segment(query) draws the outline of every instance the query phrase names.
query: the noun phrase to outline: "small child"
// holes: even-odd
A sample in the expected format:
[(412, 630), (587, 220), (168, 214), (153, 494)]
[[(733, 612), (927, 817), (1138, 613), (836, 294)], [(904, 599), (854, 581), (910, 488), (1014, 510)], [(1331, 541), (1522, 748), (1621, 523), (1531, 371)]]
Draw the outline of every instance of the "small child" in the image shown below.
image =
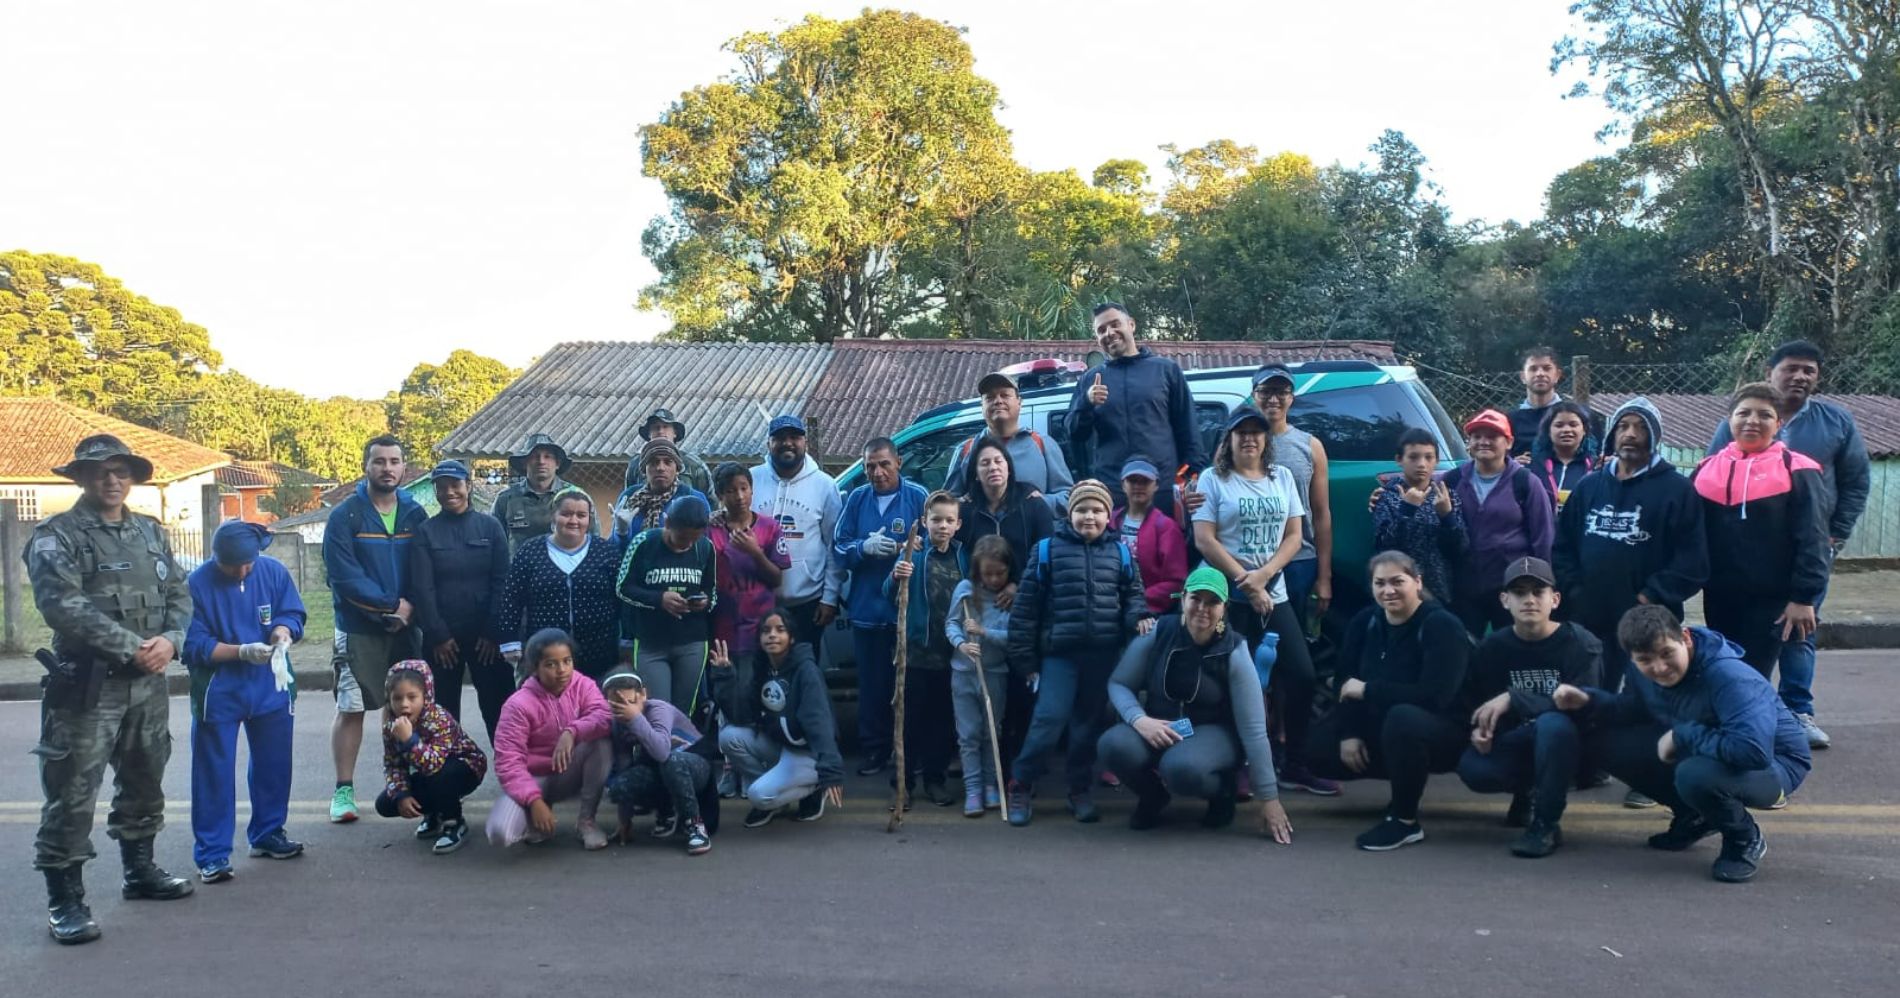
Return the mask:
[(523, 658), (534, 670), (504, 705), (494, 743), (495, 768), (504, 793), (491, 810), (486, 829), (490, 841), (505, 848), (523, 840), (542, 843), (553, 836), (556, 826), (551, 804), (578, 795), (580, 808), (577, 827), (584, 849), (599, 850), (608, 844), (596, 821), (599, 803), (613, 759), (610, 740), (611, 712), (593, 679), (575, 673), (573, 640), (564, 630), (546, 627), (528, 640)]
[(421, 818), (414, 835), (420, 840), (435, 839), (431, 851), (442, 856), (461, 848), (467, 831), (461, 801), (481, 783), (489, 766), (485, 755), (443, 706), (436, 702), (432, 672), (425, 661), (412, 659), (392, 664), (385, 680), (386, 708), (383, 729), (385, 788), (374, 803), (377, 813), (384, 817)]
[[(1002, 805), (989, 722), (1004, 710), (1008, 667), (1007, 646), (1009, 611), (997, 605), (999, 596), (1013, 583), (1013, 555), (1007, 539), (993, 533), (977, 541), (971, 554), (969, 577), (957, 585), (943, 628), (954, 650), (951, 662), (951, 696), (965, 788), (964, 816), (975, 819)], [(985, 714), (985, 687), (990, 708)]]
[(908, 583), (910, 591), (904, 639), (907, 645), (907, 671), (904, 701), (906, 765), (922, 785), (925, 798), (938, 806), (950, 806), (956, 799), (945, 783), (955, 728), (951, 672), (952, 647), (944, 626), (954, 594), (966, 576), (965, 556), (956, 535), (960, 526), (959, 499), (942, 490), (930, 494), (925, 501), (926, 542), (897, 562), (883, 590), (895, 606), (897, 587)]
[(631, 839), (631, 818), (636, 808), (652, 808), (657, 816), (651, 835), (659, 839), (671, 838), (684, 829), (686, 853), (696, 857), (711, 849), (711, 831), (704, 817), (708, 815), (716, 828), (719, 797), (713, 791), (711, 760), (693, 750), (701, 741), (700, 732), (684, 714), (667, 702), (649, 697), (644, 681), (634, 673), (616, 673), (607, 677), (603, 689), (614, 718), (612, 729), (615, 765), (605, 788), (608, 795), (619, 807), (619, 838), (623, 843)]
[(1030, 792), (1065, 730), (1070, 738), (1067, 757), (1068, 807), (1077, 822), (1092, 823), (1100, 819), (1090, 791), (1096, 742), (1102, 732), (1109, 676), (1128, 640), (1153, 628), (1155, 619), (1146, 606), (1140, 573), (1125, 545), (1107, 529), (1111, 513), (1110, 492), (1101, 482), (1091, 479), (1077, 484), (1070, 493), (1068, 522), (1033, 548), (1011, 609), (1007, 652), (1012, 669), (1028, 675), (1039, 695), (1024, 744), (1013, 763), (1006, 807), (1010, 824), (1025, 827), (1032, 819)]
[(1414, 427), (1399, 436), (1397, 457), (1402, 476), (1378, 487), (1372, 495), (1373, 551), (1397, 550), (1410, 556), (1418, 564), (1421, 581), (1431, 596), (1447, 606), (1452, 598), (1452, 572), (1461, 562), (1469, 545), (1462, 505), (1455, 491), (1433, 477), (1439, 461), (1438, 444), (1430, 431)]

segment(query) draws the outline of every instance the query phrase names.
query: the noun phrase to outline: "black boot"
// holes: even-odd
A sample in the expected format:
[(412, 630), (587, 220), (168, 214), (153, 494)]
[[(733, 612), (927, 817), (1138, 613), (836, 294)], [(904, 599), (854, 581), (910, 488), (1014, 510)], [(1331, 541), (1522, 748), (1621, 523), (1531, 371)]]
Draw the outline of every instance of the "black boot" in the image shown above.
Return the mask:
[(101, 932), (85, 902), (81, 864), (76, 864), (63, 868), (44, 870), (48, 893), (49, 933), (53, 939), (62, 944), (71, 945), (83, 944), (100, 938)]
[(183, 898), (192, 894), (194, 889), (189, 879), (174, 877), (155, 864), (153, 857), (154, 842), (151, 838), (134, 840), (121, 840), (120, 845), (124, 870), (122, 896), (127, 899), (170, 900)]

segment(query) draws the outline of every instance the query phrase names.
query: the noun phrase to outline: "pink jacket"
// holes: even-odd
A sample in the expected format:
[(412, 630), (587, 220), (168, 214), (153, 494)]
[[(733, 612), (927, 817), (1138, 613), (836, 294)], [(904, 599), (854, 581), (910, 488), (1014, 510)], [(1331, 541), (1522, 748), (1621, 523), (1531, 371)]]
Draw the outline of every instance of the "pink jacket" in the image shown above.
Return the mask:
[[(1187, 574), (1187, 555), (1186, 538), (1177, 521), (1155, 506), (1150, 509), (1136, 535), (1136, 561), (1143, 582), (1146, 606), (1150, 613), (1161, 615), (1177, 612), (1179, 607), (1176, 597), (1182, 592)], [(1116, 510), (1111, 518), (1109, 531), (1119, 535), (1126, 512), (1125, 508)]]
[(505, 702), (496, 729), (494, 741), (494, 768), (504, 793), (525, 808), (543, 796), (535, 778), (552, 774), (552, 756), (561, 733), (572, 729), (577, 744), (609, 736), (612, 722), (611, 711), (596, 682), (577, 671), (562, 694), (556, 698), (532, 676)]

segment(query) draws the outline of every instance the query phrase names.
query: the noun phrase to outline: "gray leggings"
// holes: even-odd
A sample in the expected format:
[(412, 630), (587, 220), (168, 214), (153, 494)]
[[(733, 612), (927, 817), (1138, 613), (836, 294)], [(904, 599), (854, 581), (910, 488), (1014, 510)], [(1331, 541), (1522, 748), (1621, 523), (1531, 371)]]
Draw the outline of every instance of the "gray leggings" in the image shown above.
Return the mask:
[(649, 696), (673, 705), (690, 716), (694, 712), (702, 673), (707, 658), (707, 643), (702, 641), (673, 645), (655, 644), (642, 641), (638, 646), (635, 661), (635, 670), (647, 686)]
[(1163, 750), (1152, 748), (1130, 725), (1120, 722), (1103, 734), (1098, 743), (1098, 762), (1143, 797), (1165, 789), (1185, 796), (1207, 799), (1232, 792), (1240, 753), (1237, 741), (1228, 725), (1195, 725), (1193, 735)]
[(727, 726), (720, 731), (719, 747), (747, 789), (746, 796), (754, 808), (772, 810), (797, 803), (817, 790), (818, 778), (814, 756), (807, 750), (789, 747), (755, 728), (740, 726)]

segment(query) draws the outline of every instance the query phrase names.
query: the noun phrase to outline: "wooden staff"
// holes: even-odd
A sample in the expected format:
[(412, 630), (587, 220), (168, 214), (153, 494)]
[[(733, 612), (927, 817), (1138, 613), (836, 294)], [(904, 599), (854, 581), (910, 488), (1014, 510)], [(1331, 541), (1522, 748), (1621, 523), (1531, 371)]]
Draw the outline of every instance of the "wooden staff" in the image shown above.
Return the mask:
[[(904, 751), (904, 705), (907, 663), (907, 620), (911, 583), (906, 578), (897, 589), (896, 597), (897, 637), (895, 648), (895, 686), (892, 703), (893, 713), (893, 758), (896, 769), (895, 780), (895, 792), (887, 832), (895, 832), (902, 824), (904, 807), (907, 797), (907, 764)], [(900, 557), (908, 561), (916, 543), (920, 518), (911, 522), (900, 550)]]
[[(987, 688), (987, 677), (980, 657), (975, 664), (975, 674), (983, 704), (989, 741), (995, 768), (999, 792), (1006, 784), (1007, 775), (1003, 767), (998, 731), (993, 710), (992, 701)], [(1008, 822), (1007, 808), (999, 809), (999, 816), (1003, 821)], [(971, 624), (976, 622), (972, 619), (966, 618)]]

